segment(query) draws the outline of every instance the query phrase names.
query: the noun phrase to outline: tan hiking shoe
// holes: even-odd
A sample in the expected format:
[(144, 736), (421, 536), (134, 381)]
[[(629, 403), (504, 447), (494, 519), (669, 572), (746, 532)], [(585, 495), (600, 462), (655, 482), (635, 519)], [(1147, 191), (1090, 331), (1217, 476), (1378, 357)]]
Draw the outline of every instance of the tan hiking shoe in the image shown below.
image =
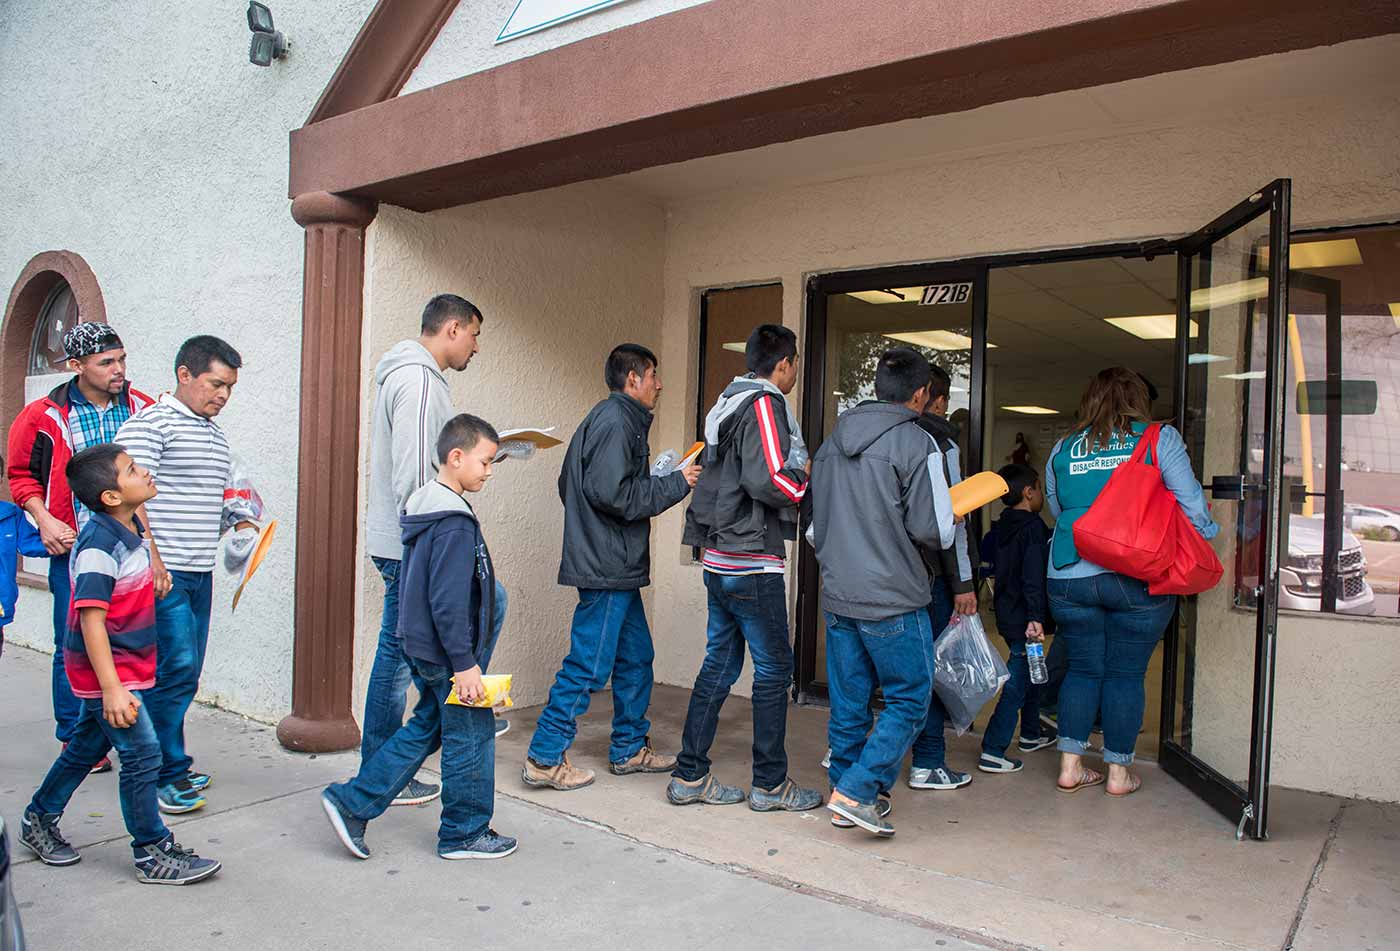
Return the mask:
[(578, 789), (594, 783), (595, 775), (592, 770), (573, 766), (565, 755), (556, 766), (544, 766), (527, 758), (521, 774), (522, 781), (528, 786), (536, 788), (551, 788), (565, 791)]
[(672, 771), (676, 764), (676, 757), (660, 754), (654, 751), (649, 745), (645, 745), (640, 751), (626, 761), (618, 762), (610, 762), (609, 769), (614, 775), (623, 775), (635, 773), (666, 773)]

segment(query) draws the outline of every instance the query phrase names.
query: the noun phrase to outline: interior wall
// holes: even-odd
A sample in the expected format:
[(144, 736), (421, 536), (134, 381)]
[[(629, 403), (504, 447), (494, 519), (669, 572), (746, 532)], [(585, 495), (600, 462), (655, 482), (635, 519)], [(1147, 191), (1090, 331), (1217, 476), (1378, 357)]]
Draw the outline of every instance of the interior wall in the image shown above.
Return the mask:
[[(607, 183), (588, 183), (570, 188), (518, 196), (423, 215), (383, 205), (367, 236), (361, 453), (367, 460), (370, 410), (374, 400), (373, 368), (386, 350), (400, 340), (417, 337), (422, 307), (435, 293), (458, 293), (475, 303), (485, 314), (479, 353), (464, 373), (448, 372), (455, 408), (483, 417), (498, 429), (553, 426), (566, 442), (589, 409), (606, 395), (602, 367), (610, 348), (626, 340), (660, 348), (663, 209)], [(523, 705), (542, 703), (567, 648), (575, 591), (556, 585), (563, 526), (557, 481), (565, 450), (563, 445), (526, 460), (499, 463), (485, 489), (470, 500), (480, 517), (499, 577), (509, 593), (509, 610), (492, 669), (514, 675), (514, 700)], [(361, 556), (353, 711), (360, 716), (381, 614), (382, 582), (367, 556)]]
[[(818, 272), (1169, 236), (1193, 231), (1276, 177), (1290, 176), (1294, 183), (1293, 227), (1302, 228), (1400, 218), (1400, 171), (1392, 146), (1400, 135), (1400, 104), (1392, 88), (1361, 88), (1348, 95), (1257, 101), (1246, 109), (1174, 117), (1157, 129), (1137, 127), (1075, 141), (1003, 145), (835, 181), (681, 198), (667, 206), (663, 367), (689, 366), (686, 400), (669, 400), (660, 415), (655, 443), (677, 445), (690, 433), (698, 384), (692, 354), (697, 332), (698, 288), (777, 279), (783, 283), (783, 322), (801, 334), (806, 276)], [(1375, 769), (1374, 738), (1400, 716), (1400, 697), (1381, 686), (1400, 677), (1400, 657), (1388, 624), (1287, 615), (1281, 622), (1273, 779), (1277, 784), (1392, 800), (1400, 799), (1400, 773)], [(699, 568), (679, 558), (680, 522), (661, 520), (656, 529), (656, 589), (657, 677), (664, 682), (690, 685), (703, 653), (705, 601)], [(1240, 670), (1235, 688), (1248, 692), (1252, 670)], [(879, 150), (879, 129), (868, 131), (872, 153)], [(1318, 689), (1319, 684), (1346, 684), (1345, 689)]]

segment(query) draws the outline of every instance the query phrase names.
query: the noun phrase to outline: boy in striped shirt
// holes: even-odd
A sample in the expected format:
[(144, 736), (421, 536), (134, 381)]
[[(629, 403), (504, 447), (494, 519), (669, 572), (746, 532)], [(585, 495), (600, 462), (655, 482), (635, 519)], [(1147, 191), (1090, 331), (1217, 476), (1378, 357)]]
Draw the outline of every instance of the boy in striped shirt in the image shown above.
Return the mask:
[(23, 816), (21, 842), (48, 865), (68, 866), (81, 859), (57, 827), (61, 814), (95, 762), (115, 748), (120, 758), (120, 800), (139, 881), (160, 884), (184, 884), (210, 877), (222, 866), (180, 847), (162, 821), (156, 801), (156, 778), (161, 756), (155, 729), (142, 697), (154, 684), (157, 672), (154, 581), (149, 541), (136, 514), (141, 505), (156, 496), (155, 479), (118, 445), (100, 444), (76, 454), (66, 467), (66, 477), (75, 497), (93, 513), (76, 540), (71, 559), (72, 597), (63, 657), (71, 688), (83, 707), (73, 736), (49, 771)]
[(786, 541), (795, 539), (796, 509), (806, 495), (809, 465), (800, 432), (784, 398), (796, 386), (798, 358), (795, 333), (779, 325), (764, 324), (754, 329), (746, 344), (747, 375), (733, 380), (706, 417), (704, 467), (687, 513), (684, 543), (701, 547), (708, 600), (707, 652), (692, 693), (679, 756), (666, 796), (674, 805), (739, 803), (746, 798), (741, 788), (724, 785), (711, 775), (708, 754), (715, 736), (720, 708), (742, 669), (746, 643), (753, 656), (753, 776), (748, 801), (754, 811), (801, 811), (823, 805), (821, 792), (800, 787), (789, 777), (785, 738), (788, 697), (794, 666), (784, 585)]
[(209, 775), (192, 771), (193, 761), (185, 750), (184, 717), (197, 692), (207, 647), (212, 599), (212, 573), (221, 536), (228, 528), (253, 528), (246, 503), (234, 482), (234, 466), (227, 438), (213, 419), (223, 410), (238, 379), (242, 358), (227, 342), (212, 336), (194, 336), (183, 343), (176, 356), (176, 391), (163, 394), (158, 401), (124, 423), (117, 436), (136, 462), (160, 481), (161, 493), (147, 505), (151, 531), (170, 579), (170, 592), (155, 603), (159, 665), (155, 686), (145, 697), (163, 753), (157, 788), (161, 811), (177, 814), (202, 808)]

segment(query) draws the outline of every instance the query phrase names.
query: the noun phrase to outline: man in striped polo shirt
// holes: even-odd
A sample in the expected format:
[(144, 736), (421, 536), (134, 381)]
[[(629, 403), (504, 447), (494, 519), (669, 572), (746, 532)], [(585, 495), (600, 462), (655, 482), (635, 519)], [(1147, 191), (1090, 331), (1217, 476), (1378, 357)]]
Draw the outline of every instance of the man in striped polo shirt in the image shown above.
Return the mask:
[(796, 334), (780, 325), (764, 324), (754, 329), (746, 344), (747, 375), (734, 379), (705, 418), (705, 466), (687, 513), (684, 543), (703, 547), (703, 567), (708, 596), (707, 652), (692, 692), (679, 757), (666, 796), (675, 805), (737, 803), (745, 799), (741, 788), (724, 785), (711, 775), (708, 754), (716, 733), (720, 709), (743, 666), (745, 643), (753, 655), (753, 775), (748, 801), (754, 811), (800, 811), (822, 806), (821, 792), (802, 788), (789, 778), (785, 741), (788, 695), (794, 668), (785, 590), (785, 541), (795, 539), (796, 509), (806, 494), (809, 464), (799, 429), (784, 399), (797, 383)]
[(237, 495), (232, 489), (233, 462), (226, 436), (213, 420), (225, 406), (237, 381), (242, 358), (231, 345), (214, 336), (195, 336), (182, 343), (175, 360), (177, 388), (123, 424), (116, 438), (137, 462), (156, 478), (160, 492), (147, 506), (151, 532), (170, 577), (170, 592), (156, 603), (158, 669), (155, 686), (143, 695), (161, 744), (162, 762), (158, 780), (158, 801), (162, 812), (185, 813), (204, 806), (203, 790), (211, 781), (207, 774), (194, 772), (184, 742), (183, 719), (197, 691), (207, 646), (212, 599), (212, 574), (220, 538), (225, 529), (253, 527), (251, 522), (240, 521), (234, 527)]

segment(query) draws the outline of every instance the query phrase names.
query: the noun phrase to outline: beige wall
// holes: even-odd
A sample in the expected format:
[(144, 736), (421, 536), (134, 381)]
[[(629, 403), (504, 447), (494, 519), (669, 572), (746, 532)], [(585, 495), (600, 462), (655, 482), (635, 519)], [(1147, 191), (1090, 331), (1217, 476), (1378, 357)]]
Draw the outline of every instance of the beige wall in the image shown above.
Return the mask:
[[(459, 293), (476, 303), (485, 314), (480, 353), (464, 373), (450, 374), (454, 404), (502, 428), (554, 425), (565, 440), (593, 404), (605, 395), (601, 368), (611, 346), (624, 340), (658, 346), (663, 235), (663, 209), (604, 182), (515, 197), (424, 215), (384, 206), (368, 232), (362, 444), (368, 450), (368, 410), (373, 400), (372, 368), (386, 350), (402, 338), (416, 337), (422, 306), (436, 292)], [(480, 514), (499, 574), (510, 595), (510, 610), (492, 667), (515, 676), (517, 703), (541, 703), (567, 647), (574, 592), (556, 585), (563, 519), (555, 485), (564, 453), (561, 446), (525, 462), (505, 461), (473, 504)], [(368, 557), (362, 557), (354, 708), (359, 717), (376, 641), (383, 586)]]
[[(1354, 89), (1347, 95), (1268, 100), (1267, 89), (1247, 107), (1179, 116), (1147, 128), (1151, 116), (1136, 116), (1136, 124), (1070, 141), (999, 144), (935, 162), (823, 182), (682, 198), (668, 203), (663, 363), (675, 368), (690, 359), (697, 330), (697, 292), (707, 286), (782, 280), (785, 324), (801, 331), (805, 277), (813, 272), (1167, 236), (1194, 230), (1277, 176), (1294, 178), (1294, 228), (1400, 218), (1400, 171), (1392, 146), (1400, 137), (1400, 102), (1392, 85)], [(1278, 784), (1391, 800), (1400, 799), (1400, 773), (1377, 767), (1374, 746), (1400, 716), (1400, 699), (1384, 685), (1400, 679), (1400, 655), (1391, 624), (1288, 616), (1281, 620), (1273, 780)], [(683, 685), (692, 681), (702, 652), (704, 600), (699, 571), (679, 555), (679, 522), (662, 520), (656, 528), (656, 604), (668, 607), (656, 617), (658, 679)], [(677, 444), (688, 437), (694, 410), (689, 401), (668, 401), (653, 444)], [(1240, 670), (1234, 689), (1248, 695), (1252, 670)], [(880, 130), (871, 130), (871, 164), (876, 164)], [(761, 149), (751, 155), (755, 168), (768, 160)]]

